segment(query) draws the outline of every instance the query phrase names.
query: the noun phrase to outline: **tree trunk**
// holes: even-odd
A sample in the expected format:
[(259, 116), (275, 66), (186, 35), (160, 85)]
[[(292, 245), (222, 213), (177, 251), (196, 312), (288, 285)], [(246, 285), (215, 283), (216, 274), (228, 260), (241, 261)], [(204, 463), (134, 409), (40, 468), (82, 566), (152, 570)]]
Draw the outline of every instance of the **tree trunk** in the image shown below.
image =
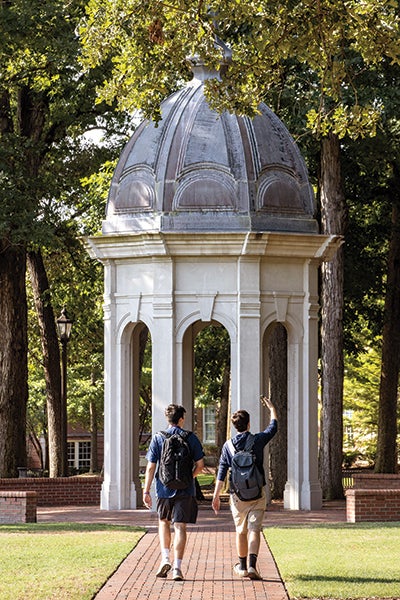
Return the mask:
[(282, 324), (277, 324), (273, 331), (268, 344), (269, 366), (270, 397), (276, 408), (279, 427), (277, 435), (271, 441), (269, 445), (270, 453), (270, 469), (272, 481), (271, 493), (272, 499), (282, 499), (287, 479), (287, 333), (285, 328)]
[(0, 396), (0, 477), (16, 477), (18, 473), (18, 467), (27, 467), (26, 444), (26, 408), (28, 396), (27, 377), (27, 306), (25, 285), (26, 265), (26, 251), (23, 245), (14, 246), (4, 239), (0, 243)]
[(63, 475), (63, 452), (61, 430), (62, 409), (61, 400), (61, 380), (59, 343), (56, 328), (56, 324), (53, 309), (51, 303), (48, 279), (40, 250), (36, 252), (28, 252), (28, 260), (31, 283), (41, 336), (41, 341), (43, 356), (43, 364), (46, 386), (48, 429), (49, 457), (49, 477), (58, 477)]
[[(344, 254), (342, 246), (331, 261), (322, 264), (321, 329), (322, 404), (321, 422), (320, 473), (323, 494), (326, 499), (343, 498), (342, 475), (343, 417), (343, 382), (344, 372), (343, 349), (343, 288)], [(340, 142), (336, 135), (331, 134), (322, 140), (321, 151), (321, 176), (320, 185), (322, 233), (344, 235), (347, 221), (347, 215), (342, 183), (340, 159)]]
[[(392, 207), (392, 227), (389, 250), (387, 273), (387, 280), (384, 313), (381, 371), (378, 428), (377, 459), (375, 467), (375, 471), (379, 473), (397, 473), (397, 406), (400, 365), (400, 229), (400, 195), (397, 189), (396, 203)], [(400, 187), (400, 173), (397, 173), (397, 187)]]
[(45, 462), (43, 454), (42, 447), (38, 438), (35, 431), (29, 427), (28, 426), (29, 432), (29, 440), (32, 447), (34, 449), (39, 460), (40, 461), (41, 469), (44, 470), (45, 466)]

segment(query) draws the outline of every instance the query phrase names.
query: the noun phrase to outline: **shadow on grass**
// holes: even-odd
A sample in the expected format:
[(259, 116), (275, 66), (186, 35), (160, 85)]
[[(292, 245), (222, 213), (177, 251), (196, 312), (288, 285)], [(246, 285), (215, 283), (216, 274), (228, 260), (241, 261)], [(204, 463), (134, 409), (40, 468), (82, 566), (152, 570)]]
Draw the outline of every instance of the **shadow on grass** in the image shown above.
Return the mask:
[(364, 577), (350, 576), (346, 577), (342, 576), (331, 576), (317, 575), (313, 576), (303, 575), (297, 575), (296, 578), (298, 580), (307, 582), (308, 581), (317, 582), (315, 581), (326, 582), (332, 582), (355, 583), (361, 583), (359, 584), (368, 583), (374, 583), (391, 584), (400, 582), (400, 578), (386, 577)]

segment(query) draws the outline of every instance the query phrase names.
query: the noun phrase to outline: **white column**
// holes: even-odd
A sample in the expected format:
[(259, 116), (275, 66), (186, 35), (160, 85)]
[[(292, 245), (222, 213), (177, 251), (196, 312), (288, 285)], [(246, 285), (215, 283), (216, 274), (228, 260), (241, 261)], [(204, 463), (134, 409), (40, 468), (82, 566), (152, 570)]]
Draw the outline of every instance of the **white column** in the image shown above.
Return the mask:
[(322, 492), (318, 477), (318, 375), (317, 371), (318, 357), (318, 315), (317, 262), (309, 260), (304, 264), (304, 287), (305, 291), (304, 306), (304, 339), (303, 348), (304, 364), (303, 371), (304, 375), (303, 382), (303, 428), (302, 443), (303, 477), (301, 491), (301, 509), (312, 510), (320, 509), (322, 505)]
[(317, 316), (318, 312), (317, 293), (317, 263), (312, 261), (305, 261), (303, 273), (304, 298), (301, 317), (302, 325), (302, 335), (292, 327), (288, 331), (288, 480), (286, 484), (284, 495), (284, 507), (290, 509), (297, 510), (301, 509), (305, 510), (318, 509), (322, 506), (322, 495), (318, 477), (318, 401), (317, 394), (318, 390), (317, 371), (318, 349), (318, 327)]
[(238, 259), (238, 302), (237, 311), (238, 329), (237, 360), (232, 362), (232, 366), (236, 364), (237, 372), (237, 394), (235, 398), (232, 394), (232, 413), (242, 407), (251, 414), (251, 430), (256, 432), (260, 431), (260, 403), (259, 399), (262, 387), (261, 378), (261, 370), (260, 293), (260, 273), (259, 258), (245, 256)]
[(189, 326), (184, 335), (181, 343), (177, 343), (176, 356), (176, 370), (177, 396), (175, 402), (183, 406), (186, 410), (185, 421), (185, 428), (191, 430), (194, 428), (194, 404), (193, 400), (194, 390), (194, 344), (196, 333), (202, 328), (198, 327), (194, 324)]
[(117, 454), (119, 435), (120, 394), (116, 393), (118, 383), (120, 366), (115, 334), (116, 326), (115, 283), (116, 278), (114, 260), (104, 261), (104, 381), (104, 478), (101, 493), (101, 508), (107, 510), (119, 509), (118, 492), (118, 474), (119, 468)]
[(301, 384), (302, 378), (302, 347), (294, 337), (293, 331), (288, 329), (288, 355), (287, 359), (288, 371), (287, 381), (288, 385), (288, 403), (287, 422), (288, 454), (288, 478), (284, 492), (284, 508), (295, 510), (300, 509), (300, 491), (302, 476), (302, 457), (300, 440), (301, 436), (303, 415), (300, 407), (302, 400), (302, 388)]
[(168, 258), (158, 258), (153, 260), (153, 279), (154, 283), (153, 304), (152, 355), (152, 429), (154, 433), (166, 427), (164, 412), (167, 405), (176, 402), (177, 392), (175, 374), (175, 345), (173, 283), (173, 262)]

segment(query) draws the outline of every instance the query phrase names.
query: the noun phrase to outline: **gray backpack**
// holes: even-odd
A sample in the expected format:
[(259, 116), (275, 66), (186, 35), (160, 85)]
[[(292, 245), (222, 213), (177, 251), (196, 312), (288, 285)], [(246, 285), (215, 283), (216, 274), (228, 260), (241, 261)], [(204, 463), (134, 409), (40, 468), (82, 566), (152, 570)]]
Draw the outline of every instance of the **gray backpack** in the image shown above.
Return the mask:
[(260, 498), (262, 494), (263, 482), (263, 476), (256, 464), (256, 458), (253, 449), (255, 438), (254, 434), (249, 434), (247, 438), (244, 450), (237, 451), (231, 439), (228, 442), (228, 447), (232, 455), (232, 459), (230, 473), (230, 488), (241, 500), (246, 501), (254, 500)]

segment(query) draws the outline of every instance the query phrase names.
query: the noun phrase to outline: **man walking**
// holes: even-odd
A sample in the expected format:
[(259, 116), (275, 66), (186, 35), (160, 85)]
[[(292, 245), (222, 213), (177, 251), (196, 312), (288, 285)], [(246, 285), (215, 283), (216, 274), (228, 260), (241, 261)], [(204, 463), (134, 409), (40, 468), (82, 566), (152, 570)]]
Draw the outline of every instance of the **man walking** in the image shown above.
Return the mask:
[[(161, 564), (155, 576), (165, 578), (171, 569), (170, 553), (171, 539), (171, 523), (173, 523), (174, 531), (174, 558), (172, 574), (172, 580), (179, 581), (184, 579), (181, 568), (187, 537), (187, 523), (196, 523), (198, 510), (195, 486), (195, 477), (202, 472), (204, 465), (204, 452), (198, 437), (192, 432), (184, 431), (185, 407), (171, 403), (165, 410), (165, 414), (168, 424), (168, 429), (164, 432), (156, 433), (152, 439), (146, 457), (148, 461), (145, 477), (144, 490), (144, 504), (148, 509), (152, 509), (152, 499), (150, 493), (151, 486), (154, 476), (156, 484), (157, 510), (159, 521), (158, 529), (161, 552)], [(161, 463), (167, 460), (163, 451), (164, 441), (174, 435), (178, 435), (184, 439), (189, 447), (189, 452), (191, 457), (189, 479), (187, 486), (180, 489), (173, 488), (174, 483), (163, 483), (161, 479), (165, 470), (166, 465)]]
[[(230, 488), (230, 506), (236, 530), (236, 544), (239, 561), (233, 568), (235, 574), (240, 577), (248, 577), (254, 580), (262, 578), (257, 569), (257, 560), (260, 544), (260, 537), (262, 526), (263, 516), (266, 509), (266, 497), (264, 487), (260, 489), (259, 498), (248, 500), (241, 500), (233, 490), (231, 483)], [(244, 410), (238, 410), (232, 416), (232, 424), (239, 433), (223, 445), (212, 504), (215, 513), (218, 514), (220, 507), (220, 496), (228, 470), (231, 468), (233, 453), (245, 450), (250, 435), (250, 420), (249, 413)], [(261, 481), (266, 484), (263, 463), (263, 449), (276, 433), (278, 429), (276, 411), (271, 401), (265, 397), (261, 397), (261, 402), (270, 409), (271, 418), (270, 423), (264, 431), (254, 435), (254, 442), (252, 450), (255, 456), (255, 464), (261, 475)]]

